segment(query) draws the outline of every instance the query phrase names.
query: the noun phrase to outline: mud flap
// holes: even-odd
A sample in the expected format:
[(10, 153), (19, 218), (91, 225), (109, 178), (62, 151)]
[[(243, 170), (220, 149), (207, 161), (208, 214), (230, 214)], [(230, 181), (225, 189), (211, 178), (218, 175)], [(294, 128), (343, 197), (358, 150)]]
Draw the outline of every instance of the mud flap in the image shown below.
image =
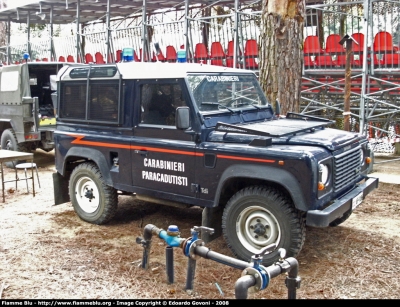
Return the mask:
[(68, 191), (68, 180), (60, 174), (57, 172), (52, 174), (53, 179), (54, 201), (54, 205), (57, 205), (65, 203), (70, 201), (70, 199)]
[(223, 209), (221, 208), (209, 208), (207, 207), (203, 209), (202, 214), (202, 226), (208, 227), (214, 229), (214, 234), (205, 233), (201, 233), (201, 239), (206, 243), (207, 243), (217, 238), (222, 235), (222, 227), (221, 229), (222, 219)]

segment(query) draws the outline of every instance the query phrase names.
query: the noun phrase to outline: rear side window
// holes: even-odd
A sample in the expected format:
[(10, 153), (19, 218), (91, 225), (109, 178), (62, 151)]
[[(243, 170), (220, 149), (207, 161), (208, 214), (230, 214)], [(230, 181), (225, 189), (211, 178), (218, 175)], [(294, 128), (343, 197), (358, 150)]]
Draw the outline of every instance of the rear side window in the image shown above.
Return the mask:
[(59, 117), (69, 119), (85, 119), (86, 109), (86, 88), (87, 88), (86, 84), (74, 84), (64, 83), (61, 88), (60, 94), (60, 106)]
[(118, 81), (109, 81), (108, 82), (102, 81), (91, 81), (89, 84), (89, 89), (87, 92), (87, 83), (70, 82), (62, 83), (60, 91), (60, 108), (59, 117), (66, 119), (86, 120), (96, 122), (109, 122), (118, 123), (119, 117), (119, 85)]
[(118, 97), (119, 99), (118, 90), (118, 84), (96, 84), (92, 83), (90, 86), (90, 102), (89, 106), (90, 110), (89, 115), (89, 119), (96, 120), (105, 120), (116, 121), (118, 117)]

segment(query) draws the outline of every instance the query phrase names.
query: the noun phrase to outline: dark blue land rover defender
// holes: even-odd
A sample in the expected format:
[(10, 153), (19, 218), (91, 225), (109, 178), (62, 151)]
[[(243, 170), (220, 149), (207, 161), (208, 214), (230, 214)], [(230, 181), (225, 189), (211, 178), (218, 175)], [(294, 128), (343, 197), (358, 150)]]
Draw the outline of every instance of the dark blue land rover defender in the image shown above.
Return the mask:
[(344, 222), (369, 193), (378, 187), (378, 179), (367, 177), (372, 154), (366, 137), (360, 134), (331, 128), (332, 121), (290, 112), (283, 117), (277, 116), (262, 91), (254, 72), (217, 66), (185, 63), (127, 63), (93, 65), (78, 65), (63, 68), (57, 75), (57, 125), (54, 133), (56, 172), (53, 176), (55, 204), (71, 201), (78, 216), (85, 221), (96, 224), (104, 224), (111, 220), (116, 212), (119, 194), (131, 194), (137, 198), (167, 205), (198, 206), (203, 207), (202, 225), (215, 228), (215, 235), (223, 234), (227, 244), (238, 258), (248, 261), (265, 246), (276, 243), (276, 251), (264, 256), (263, 265), (269, 265), (278, 260), (280, 247), (286, 249), (288, 256), (298, 256), (305, 241), (306, 226), (321, 227), (336, 226)]

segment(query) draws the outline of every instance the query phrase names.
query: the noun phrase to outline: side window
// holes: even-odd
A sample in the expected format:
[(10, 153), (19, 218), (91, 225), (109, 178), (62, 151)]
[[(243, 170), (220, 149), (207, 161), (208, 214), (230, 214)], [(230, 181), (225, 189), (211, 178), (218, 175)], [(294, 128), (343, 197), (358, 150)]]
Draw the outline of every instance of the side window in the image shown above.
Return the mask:
[(187, 105), (183, 98), (182, 89), (180, 85), (177, 81), (170, 81), (172, 82), (154, 83), (141, 84), (140, 88), (141, 110), (141, 124), (147, 124), (160, 125), (175, 126), (175, 112), (177, 107)]
[(59, 114), (60, 118), (81, 119), (85, 119), (86, 105), (86, 85), (80, 84), (69, 84), (65, 83), (61, 85), (60, 102), (60, 109)]
[[(71, 83), (69, 82), (61, 84), (60, 95), (60, 109), (59, 116), (60, 118), (71, 119), (87, 120), (95, 122), (101, 122), (118, 123), (119, 117), (119, 85), (118, 81), (100, 82), (93, 82), (89, 83), (89, 93), (87, 93), (87, 81), (78, 83), (78, 82)], [(88, 105), (86, 102), (88, 95)]]
[(90, 100), (89, 109), (90, 107), (89, 115), (89, 119), (96, 120), (104, 120), (117, 121), (118, 117), (118, 83), (112, 84), (113, 83), (103, 84), (105, 83), (99, 84), (92, 83), (90, 86)]

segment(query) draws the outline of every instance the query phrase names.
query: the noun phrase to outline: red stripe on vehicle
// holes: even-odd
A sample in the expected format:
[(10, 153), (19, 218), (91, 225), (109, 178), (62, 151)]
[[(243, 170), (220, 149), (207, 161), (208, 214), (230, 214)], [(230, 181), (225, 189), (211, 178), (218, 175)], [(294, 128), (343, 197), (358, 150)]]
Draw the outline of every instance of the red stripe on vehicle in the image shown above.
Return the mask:
[[(98, 142), (92, 141), (87, 141), (83, 140), (84, 136), (82, 135), (69, 135), (77, 138), (70, 143), (74, 144), (78, 144), (83, 145), (104, 147), (119, 148), (134, 150), (139, 150), (156, 152), (165, 153), (186, 155), (202, 157), (204, 153), (191, 152), (178, 150), (166, 149), (150, 147), (142, 146), (136, 146), (126, 145), (111, 143)], [(219, 155), (218, 153), (217, 158), (234, 160), (249, 161), (265, 163), (272, 163), (277, 162), (274, 160), (261, 159), (253, 158), (239, 157), (235, 156)]]
[(145, 150), (155, 152), (167, 153), (178, 154), (196, 156), (204, 156), (204, 154), (203, 153), (191, 152), (178, 150), (166, 149), (150, 147), (136, 146), (130, 146), (131, 149), (136, 150)]
[(268, 163), (274, 163), (277, 161), (273, 160), (261, 159), (253, 158), (239, 157), (235, 156), (219, 155), (218, 153), (217, 158), (224, 159), (236, 160), (249, 161), (257, 162)]
[(151, 147), (141, 146), (125, 145), (121, 144), (109, 143), (91, 141), (87, 141), (83, 140), (84, 136), (82, 135), (69, 135), (74, 137), (77, 138), (70, 143), (75, 144), (104, 147), (118, 148), (134, 150), (139, 150), (156, 152), (167, 153), (186, 155), (196, 156), (200, 156), (201, 157), (205, 155), (202, 153), (193, 152), (177, 150), (157, 148)]
[(70, 143), (75, 144), (92, 146), (108, 147), (115, 148), (119, 148), (130, 149), (130, 145), (126, 145), (110, 143), (99, 142), (89, 141), (83, 140), (84, 136), (85, 135), (69, 135), (74, 137), (77, 138)]

